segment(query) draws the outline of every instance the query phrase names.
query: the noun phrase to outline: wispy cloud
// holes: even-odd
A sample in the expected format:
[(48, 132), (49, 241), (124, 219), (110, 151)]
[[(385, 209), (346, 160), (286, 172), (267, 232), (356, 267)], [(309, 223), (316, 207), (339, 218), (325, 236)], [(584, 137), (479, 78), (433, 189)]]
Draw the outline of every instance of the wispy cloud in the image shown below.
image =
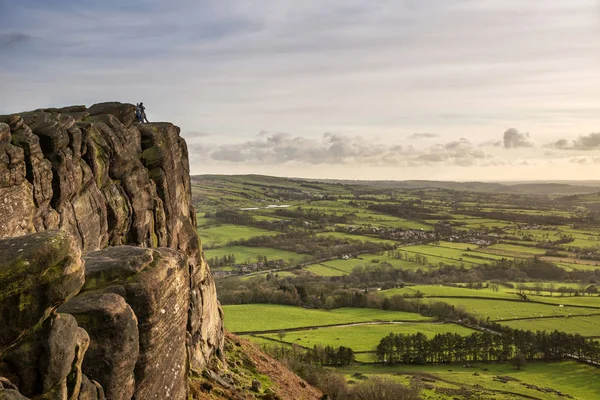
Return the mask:
[(18, 32), (12, 32), (8, 33), (0, 33), (0, 53), (17, 48), (17, 47), (22, 46), (32, 41), (33, 37), (27, 34)]
[(433, 139), (440, 138), (440, 135), (439, 135), (435, 133), (430, 133), (424, 132), (426, 133), (414, 133), (408, 136), (408, 139)]

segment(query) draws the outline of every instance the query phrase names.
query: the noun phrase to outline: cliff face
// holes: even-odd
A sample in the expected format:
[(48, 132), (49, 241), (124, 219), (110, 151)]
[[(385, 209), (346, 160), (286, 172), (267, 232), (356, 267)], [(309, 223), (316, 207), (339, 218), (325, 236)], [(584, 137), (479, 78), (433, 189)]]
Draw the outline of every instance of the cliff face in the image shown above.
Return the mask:
[(0, 398), (91, 399), (159, 399), (187, 397), (186, 377), (190, 369), (201, 370), (220, 356), (223, 345), (222, 314), (217, 300), (214, 283), (196, 235), (195, 211), (192, 206), (187, 147), (176, 126), (168, 123), (136, 124), (134, 105), (104, 102), (88, 108), (81, 106), (41, 110), (0, 117), (0, 294)]

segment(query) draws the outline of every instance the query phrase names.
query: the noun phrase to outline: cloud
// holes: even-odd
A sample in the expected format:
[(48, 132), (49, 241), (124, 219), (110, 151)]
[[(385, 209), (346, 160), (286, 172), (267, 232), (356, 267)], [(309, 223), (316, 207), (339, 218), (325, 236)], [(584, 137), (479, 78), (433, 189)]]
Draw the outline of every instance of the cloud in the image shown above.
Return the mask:
[(583, 156), (581, 157), (576, 157), (569, 159), (569, 162), (575, 164), (588, 164), (592, 163), (596, 164), (600, 164), (600, 157), (593, 157)]
[(510, 128), (504, 132), (503, 139), (504, 147), (508, 149), (526, 147), (534, 147), (534, 143), (530, 139), (529, 133), (525, 133), (521, 132), (514, 128)]
[(435, 133), (429, 133), (425, 132), (423, 133), (414, 133), (408, 136), (408, 139), (412, 139), (410, 140), (417, 139), (427, 139), (440, 138), (440, 135), (439, 135)]
[(322, 164), (335, 165), (404, 166), (442, 165), (471, 166), (490, 162), (493, 156), (464, 139), (434, 145), (424, 149), (417, 149), (412, 146), (378, 143), (361, 136), (352, 136), (334, 133), (325, 133), (319, 139), (301, 137), (285, 133), (273, 133), (266, 135), (263, 131), (255, 140), (234, 144), (220, 145), (210, 151), (208, 156), (213, 160), (231, 163), (241, 163), (269, 165), (294, 163), (318, 165)]
[(483, 142), (478, 145), (480, 147), (501, 147), (503, 146), (503, 142), (500, 140), (490, 140)]
[(15, 32), (0, 34), (0, 52), (2, 52), (13, 49), (28, 43), (32, 41), (33, 37), (29, 35), (23, 33)]
[(548, 147), (566, 150), (600, 150), (600, 133), (591, 133), (587, 135), (580, 135), (576, 140), (572, 140), (562, 139), (547, 144), (546, 147)]

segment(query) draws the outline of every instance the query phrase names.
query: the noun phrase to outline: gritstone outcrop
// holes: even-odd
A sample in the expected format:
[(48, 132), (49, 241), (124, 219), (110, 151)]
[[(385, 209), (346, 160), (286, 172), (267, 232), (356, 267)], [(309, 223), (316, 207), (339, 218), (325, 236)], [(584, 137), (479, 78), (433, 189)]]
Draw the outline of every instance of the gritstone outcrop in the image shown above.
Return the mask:
[(191, 369), (201, 371), (221, 357), (224, 337), (221, 311), (216, 295), (214, 282), (203, 256), (196, 232), (195, 210), (192, 205), (187, 148), (176, 126), (169, 123), (136, 124), (134, 105), (117, 103), (101, 103), (88, 108), (83, 106), (39, 110), (0, 117), (0, 398), (69, 399), (187, 399), (187, 376)]

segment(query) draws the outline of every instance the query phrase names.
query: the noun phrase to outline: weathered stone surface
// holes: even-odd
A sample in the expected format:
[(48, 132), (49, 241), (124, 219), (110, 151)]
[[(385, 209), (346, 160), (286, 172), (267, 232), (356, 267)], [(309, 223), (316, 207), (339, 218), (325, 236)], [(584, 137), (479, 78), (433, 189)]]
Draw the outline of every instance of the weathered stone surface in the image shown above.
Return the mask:
[(81, 254), (72, 237), (63, 231), (46, 231), (25, 236), (0, 240), (0, 301), (1, 322), (0, 327), (0, 356), (1, 349), (25, 334), (33, 327), (45, 321), (54, 309), (76, 294), (83, 285), (84, 271)]
[(137, 319), (133, 311), (121, 296), (110, 293), (89, 292), (78, 296), (59, 308), (59, 312), (71, 314), (77, 319), (78, 324), (88, 332), (91, 340), (82, 368), (84, 375), (98, 382), (102, 387), (106, 396), (111, 400), (130, 399), (134, 392), (135, 383), (134, 378), (134, 369), (139, 353), (139, 337), (137, 325)]
[(11, 135), (9, 125), (0, 122), (0, 187), (8, 187), (22, 183), (25, 177), (25, 158), (23, 149), (11, 144), (12, 135)]
[(105, 400), (106, 398), (102, 387), (99, 383), (94, 381), (90, 381), (84, 374), (82, 377), (82, 382), (78, 400)]
[(31, 186), (28, 182), (24, 181), (18, 185), (4, 187), (0, 187), (0, 229), (5, 237), (20, 236), (29, 233), (35, 232), (35, 223), (36, 208), (32, 196)]
[[(190, 361), (193, 368), (201, 371), (214, 356), (221, 357), (224, 340), (223, 315), (217, 298), (206, 294), (216, 291), (213, 276), (206, 272), (204, 280), (193, 284), (192, 286), (190, 300), (190, 314), (188, 322), (188, 330), (191, 336), (189, 346)], [(207, 265), (203, 267), (196, 268), (196, 272), (208, 269)], [(196, 276), (201, 275), (197, 272)]]
[[(140, 353), (134, 372), (137, 390), (146, 398), (159, 398), (167, 393), (174, 399), (185, 395), (184, 377), (189, 367), (203, 369), (215, 355), (219, 355), (223, 346), (222, 316), (210, 270), (204, 260), (196, 233), (195, 212), (191, 203), (191, 190), (187, 149), (177, 127), (169, 123), (135, 124), (135, 106), (121, 103), (101, 103), (88, 108), (81, 106), (42, 109), (8, 116), (0, 116), (0, 237), (23, 236), (23, 240), (31, 240), (29, 234), (58, 228), (72, 236), (73, 255), (79, 255), (78, 247), (88, 254), (109, 246), (131, 245), (150, 248), (165, 247), (182, 253), (175, 253), (165, 249), (134, 252), (127, 247), (98, 252), (88, 259), (88, 274), (85, 290), (121, 295), (138, 317)], [(30, 362), (37, 361), (41, 355), (31, 351), (25, 352), (22, 345), (32, 338), (26, 336), (53, 318), (52, 311), (80, 288), (81, 267), (62, 276), (56, 266), (44, 267), (55, 260), (54, 256), (44, 255), (34, 267), (30, 260), (13, 259), (0, 261), (0, 366), (4, 365), (3, 354), (14, 353), (18, 348)], [(80, 373), (75, 373), (74, 387), (91, 387)], [(108, 341), (110, 336), (93, 333), (91, 340), (92, 350), (96, 339)], [(79, 333), (76, 349), (83, 348), (85, 342)], [(80, 397), (93, 396), (90, 391), (81, 389)], [(28, 267), (28, 273), (13, 273), (21, 267)], [(64, 257), (63, 269), (71, 268)], [(111, 311), (106, 307), (101, 311), (110, 316)], [(71, 368), (78, 369), (76, 362)]]
[(86, 289), (114, 293), (123, 297), (133, 310), (138, 319), (139, 339), (139, 355), (135, 368), (135, 397), (142, 399), (186, 399), (187, 393), (186, 377), (187, 369), (186, 332), (189, 303), (189, 274), (187, 258), (181, 253), (166, 248), (150, 249), (127, 246), (121, 246), (90, 253), (84, 257), (89, 268), (87, 279), (94, 284), (86, 285)]
[(136, 120), (135, 113), (135, 106), (131, 104), (127, 104), (116, 102), (107, 102), (103, 103), (99, 103), (92, 106), (86, 111), (92, 116), (99, 115), (110, 114), (116, 116), (123, 124), (127, 125), (131, 125)]
[(80, 366), (89, 343), (89, 338), (86, 332), (77, 325), (75, 318), (67, 314), (54, 314), (44, 322), (40, 329), (14, 347), (8, 350), (4, 357), (5, 361), (18, 378), (18, 387), (21, 393), (30, 397), (43, 395), (47, 399), (58, 399), (77, 398), (81, 383), (81, 373)]
[(78, 326), (75, 318), (67, 314), (59, 314), (52, 320), (51, 325), (40, 362), (40, 370), (42, 377), (42, 392), (47, 392), (59, 385), (63, 386), (66, 393), (66, 378), (70, 371), (72, 362), (75, 358), (76, 348), (78, 340)]
[[(219, 349), (222, 349), (224, 340), (222, 316), (217, 298), (206, 294), (215, 292), (215, 287), (208, 265), (204, 262), (195, 227), (195, 211), (191, 203), (191, 188), (187, 145), (179, 135), (179, 128), (168, 123), (140, 124), (142, 153), (141, 160), (149, 170), (149, 175), (156, 185), (158, 196), (163, 201), (168, 235), (166, 235), (168, 247), (181, 249), (187, 254), (190, 266), (190, 306), (188, 324), (190, 336), (188, 344), (191, 364), (193, 368), (201, 370)], [(163, 236), (158, 232), (159, 244), (164, 245)]]
[(27, 400), (29, 399), (25, 397), (18, 392), (18, 391), (10, 389), (1, 389), (0, 387), (0, 400)]
[(52, 170), (52, 163), (48, 160), (44, 158), (44, 154), (41, 149), (39, 139), (31, 130), (29, 126), (25, 125), (21, 117), (13, 116), (15, 121), (11, 126), (12, 142), (14, 145), (23, 149), (25, 157), (26, 173), (26, 179), (32, 188), (34, 205), (37, 207), (33, 223), (37, 231), (45, 229), (54, 229), (59, 227), (60, 217), (56, 211), (50, 207), (50, 202), (53, 196), (52, 181), (53, 177)]

